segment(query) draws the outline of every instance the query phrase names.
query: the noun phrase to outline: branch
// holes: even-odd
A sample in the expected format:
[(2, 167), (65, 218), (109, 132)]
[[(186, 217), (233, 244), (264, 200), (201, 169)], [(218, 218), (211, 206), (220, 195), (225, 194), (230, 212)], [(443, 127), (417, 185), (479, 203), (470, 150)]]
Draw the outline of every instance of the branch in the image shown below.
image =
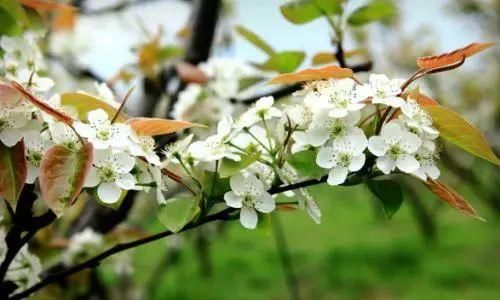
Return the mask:
[[(172, 231), (167, 230), (162, 232), (140, 239), (131, 242), (118, 244), (117, 245), (86, 261), (58, 272), (47, 275), (43, 280), (22, 292), (16, 294), (8, 298), (9, 300), (22, 299), (52, 283), (56, 282), (66, 277), (86, 269), (97, 267), (101, 261), (115, 254), (156, 241), (163, 238), (174, 234)], [(216, 214), (209, 215), (204, 219), (200, 221), (191, 223), (185, 226), (179, 233), (198, 227), (204, 224), (219, 220), (232, 220), (231, 214), (238, 209), (228, 208)], [(318, 180), (314, 179), (301, 182), (280, 187), (273, 188), (268, 191), (271, 194), (276, 194), (288, 191), (311, 186), (325, 182), (328, 176), (324, 176)], [(358, 176), (350, 176), (343, 185), (346, 186), (356, 185), (362, 182), (362, 178)]]

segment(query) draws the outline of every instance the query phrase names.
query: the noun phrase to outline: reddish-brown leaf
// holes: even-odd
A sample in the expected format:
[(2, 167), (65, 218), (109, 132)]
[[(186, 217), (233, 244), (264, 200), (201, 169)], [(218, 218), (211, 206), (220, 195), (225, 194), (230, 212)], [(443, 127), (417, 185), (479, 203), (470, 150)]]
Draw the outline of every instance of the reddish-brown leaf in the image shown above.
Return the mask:
[(187, 63), (178, 63), (175, 67), (179, 78), (188, 83), (198, 83), (202, 84), (207, 82), (209, 79), (207, 75), (205, 73), (195, 66), (191, 64)]
[(0, 82), (0, 103), (9, 104), (14, 104), (18, 103), (21, 99), (21, 96), (18, 91), (13, 88), (8, 84), (7, 84)]
[(480, 220), (485, 221), (484, 219), (480, 217), (471, 205), (460, 195), (456, 191), (437, 180), (433, 180), (429, 178), (425, 183), (426, 187), (438, 197), (452, 207), (459, 211), (463, 214)]
[(56, 2), (58, 1), (46, 0), (19, 0), (22, 5), (38, 10), (43, 11), (49, 11), (70, 10), (76, 10), (76, 8), (72, 6), (62, 3)]
[(74, 203), (81, 191), (92, 162), (93, 148), (91, 143), (87, 143), (77, 151), (73, 151), (61, 145), (55, 145), (48, 149), (41, 162), (39, 179), (42, 195), (45, 202), (54, 212), (58, 216), (62, 214), (63, 210)]
[(167, 134), (183, 130), (188, 128), (197, 127), (204, 127), (204, 125), (183, 121), (163, 119), (159, 118), (134, 118), (128, 119), (126, 123), (128, 123), (137, 134), (143, 136), (154, 136)]
[(494, 45), (496, 43), (473, 43), (465, 47), (455, 50), (451, 52), (438, 55), (432, 56), (421, 57), (417, 59), (417, 64), (421, 69), (427, 70), (441, 67), (450, 65), (462, 61), (462, 59), (469, 57), (478, 53)]
[(59, 121), (63, 122), (71, 126), (74, 120), (67, 114), (52, 107), (48, 104), (34, 95), (26, 89), (21, 85), (16, 82), (10, 82), (11, 87), (15, 89), (23, 96), (32, 104), (44, 112), (50, 115), (55, 118)]
[(307, 81), (320, 80), (332, 78), (344, 78), (353, 77), (353, 71), (348, 68), (343, 68), (336, 66), (333, 65), (320, 68), (315, 68), (307, 69), (293, 73), (282, 74), (276, 77), (269, 82), (269, 84), (288, 84)]
[(23, 187), (24, 186), (27, 174), (27, 166), (25, 156), (24, 142), (20, 141), (14, 147), (7, 147), (0, 142), (0, 196), (11, 204), (15, 204)]

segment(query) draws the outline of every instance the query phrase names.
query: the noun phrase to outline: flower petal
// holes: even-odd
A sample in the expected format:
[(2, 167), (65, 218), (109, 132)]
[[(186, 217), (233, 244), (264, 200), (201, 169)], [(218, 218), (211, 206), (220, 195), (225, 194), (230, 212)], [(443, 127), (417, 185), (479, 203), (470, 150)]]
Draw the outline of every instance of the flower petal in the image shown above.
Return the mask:
[(415, 159), (416, 158), (412, 155), (404, 154), (406, 155), (402, 155), (397, 159), (396, 164), (398, 168), (402, 171), (406, 173), (411, 173), (417, 170), (420, 166), (419, 162)]
[(337, 160), (335, 156), (336, 152), (333, 147), (324, 147), (322, 148), (321, 148), (317, 155), (316, 160), (317, 165), (323, 168), (327, 169), (331, 168), (337, 164)]
[(330, 170), (327, 181), (327, 183), (331, 185), (337, 185), (342, 184), (346, 180), (348, 172), (348, 169), (345, 167), (335, 167)]
[(256, 211), (252, 208), (245, 206), (243, 206), (240, 211), (240, 222), (242, 226), (248, 229), (252, 229), (256, 228), (258, 217)]
[(387, 156), (382, 156), (378, 158), (377, 157), (376, 163), (377, 167), (385, 174), (389, 174), (394, 169), (396, 165), (396, 161)]
[(235, 208), (241, 208), (243, 199), (232, 191), (231, 191), (224, 193), (224, 199), (226, 203), (227, 206)]
[(370, 152), (377, 156), (381, 156), (385, 155), (385, 154), (389, 148), (389, 147), (385, 142), (385, 141), (382, 137), (378, 136), (371, 136), (368, 142), (368, 148)]
[(115, 183), (107, 182), (103, 182), (105, 183), (101, 183), (97, 189), (97, 193), (101, 201), (108, 204), (116, 203), (120, 198), (121, 196), (121, 190)]
[(261, 212), (265, 213), (269, 213), (273, 211), (276, 207), (274, 199), (269, 193), (265, 192), (261, 194), (261, 195), (257, 200), (254, 205), (255, 209)]

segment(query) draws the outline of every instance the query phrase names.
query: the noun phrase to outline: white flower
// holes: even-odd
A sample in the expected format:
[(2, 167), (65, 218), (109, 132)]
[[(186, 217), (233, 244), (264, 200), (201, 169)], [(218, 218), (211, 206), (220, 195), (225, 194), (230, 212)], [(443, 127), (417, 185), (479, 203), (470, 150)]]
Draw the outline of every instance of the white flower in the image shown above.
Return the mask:
[(218, 123), (217, 130), (217, 134), (209, 137), (203, 141), (197, 141), (191, 144), (188, 150), (193, 157), (201, 161), (214, 161), (219, 160), (225, 157), (236, 161), (240, 161), (240, 156), (234, 153), (233, 149), (228, 143), (232, 130), (234, 126), (232, 118), (224, 118)]
[(414, 99), (408, 98), (407, 101), (401, 107), (402, 114), (400, 114), (399, 119), (404, 122), (407, 128), (408, 127), (412, 133), (413, 132), (419, 135), (426, 134), (433, 139), (438, 137), (439, 133), (432, 125), (432, 119), (427, 111), (424, 110)]
[(295, 105), (287, 106), (285, 109), (285, 113), (289, 118), (292, 124), (292, 127), (297, 127), (297, 129), (307, 129), (311, 122), (313, 118), (313, 114), (309, 107), (303, 104), (297, 104)]
[(174, 105), (172, 115), (175, 119), (180, 120), (184, 120), (191, 119), (188, 116), (193, 108), (200, 98), (202, 94), (202, 89), (201, 85), (197, 84), (189, 84), (184, 90), (180, 92), (177, 100)]
[(151, 172), (152, 176), (153, 179), (156, 184), (156, 197), (158, 204), (162, 205), (166, 203), (166, 200), (163, 194), (163, 191), (167, 191), (168, 190), (167, 177), (163, 175), (160, 168), (159, 168), (155, 166), (149, 166), (149, 171)]
[(27, 163), (27, 174), (26, 183), (32, 184), (39, 175), (40, 170), (39, 169), (41, 162), (42, 158), (46, 151), (52, 144), (49, 136), (47, 132), (41, 133), (37, 131), (30, 131), (24, 134), (25, 151), (25, 155)]
[(374, 155), (378, 156), (376, 163), (378, 168), (387, 175), (397, 167), (397, 168), (406, 173), (410, 173), (414, 172), (421, 166), (414, 156), (414, 153), (418, 150), (422, 143), (421, 139), (416, 135), (404, 129), (396, 122), (391, 122), (382, 126), (381, 135), (379, 136), (372, 136), (369, 140), (368, 148)]
[(65, 145), (64, 146), (70, 149), (75, 150), (79, 147), (79, 141), (78, 137), (74, 131), (69, 126), (64, 123), (60, 122), (53, 123), (49, 123), (48, 126), (49, 131), (55, 144)]
[(154, 139), (150, 136), (138, 136), (132, 129), (130, 137), (128, 148), (131, 155), (140, 157), (144, 157), (150, 163), (157, 166), (161, 164), (158, 156), (155, 151), (156, 144)]
[(270, 136), (268, 136), (268, 132), (263, 128), (259, 126), (253, 126), (245, 132), (242, 132), (230, 140), (233, 144), (240, 148), (247, 149), (250, 147), (258, 149), (261, 152), (265, 152), (274, 148), (276, 143), (274, 139)]
[(356, 91), (358, 99), (365, 99), (371, 97), (372, 104), (384, 104), (393, 107), (400, 107), (406, 102), (397, 95), (401, 95), (401, 86), (405, 80), (399, 79), (394, 79), (390, 80), (386, 75), (380, 74), (371, 74), (369, 80), (369, 84), (362, 85), (357, 87)]
[(112, 124), (108, 118), (108, 114), (102, 109), (99, 109), (88, 112), (88, 117), (89, 125), (82, 122), (75, 122), (74, 126), (77, 132), (82, 136), (88, 139), (96, 149), (106, 149), (110, 147), (117, 148), (122, 148), (126, 146), (128, 142), (128, 138), (130, 134), (130, 126), (119, 123)]
[(97, 92), (97, 97), (115, 108), (119, 108), (120, 107), (120, 103), (116, 101), (113, 92), (105, 82), (99, 84), (98, 82), (94, 82), (94, 85)]
[(104, 150), (94, 149), (94, 161), (85, 182), (85, 187), (94, 187), (98, 186), (97, 193), (100, 199), (105, 203), (109, 204), (117, 202), (120, 198), (122, 193), (122, 189), (126, 190), (130, 190), (135, 188), (136, 181), (134, 176), (129, 172), (135, 167), (135, 158), (127, 153), (110, 149)]
[(42, 267), (39, 258), (33, 254), (29, 252), (27, 245), (24, 245), (21, 249), (16, 256), (10, 265), (5, 278), (8, 281), (13, 281), (17, 285), (17, 289), (24, 290), (29, 287), (30, 287), (39, 282), (40, 278), (39, 276), (42, 270)]
[(316, 162), (321, 168), (331, 169), (328, 176), (327, 182), (331, 185), (338, 185), (343, 183), (346, 179), (349, 171), (353, 172), (361, 169), (365, 162), (365, 154), (362, 152), (366, 149), (368, 142), (365, 136), (348, 136), (334, 140), (332, 146), (329, 146), (321, 148), (316, 158)]
[(5, 52), (3, 59), (9, 61), (14, 61), (18, 62), (19, 67), (32, 70), (38, 70), (43, 69), (44, 66), (42, 54), (37, 42), (41, 36), (31, 33), (25, 33), (23, 37), (14, 37), (2, 36), (0, 40), (0, 46)]
[(352, 112), (341, 118), (331, 118), (326, 110), (321, 112), (317, 112), (314, 116), (310, 128), (305, 133), (310, 144), (315, 147), (320, 146), (327, 142), (328, 140), (351, 135), (356, 136), (365, 136), (363, 130), (355, 126), (360, 120), (360, 112)]
[(18, 143), (23, 137), (23, 129), (28, 123), (31, 118), (31, 111), (28, 106), (24, 104), (14, 105), (9, 105), (0, 103), (0, 141), (8, 147), (11, 147)]
[(255, 124), (263, 120), (268, 120), (275, 117), (281, 117), (282, 113), (280, 110), (273, 106), (274, 102), (274, 98), (271, 96), (267, 96), (269, 97), (264, 97), (259, 99), (254, 105), (241, 115), (237, 122), (239, 127), (250, 127)]
[(240, 213), (240, 222), (245, 228), (254, 229), (257, 224), (258, 218), (256, 210), (263, 213), (271, 213), (276, 207), (274, 199), (268, 192), (264, 190), (264, 184), (254, 175), (245, 176), (241, 174), (236, 174), (230, 178), (231, 191), (225, 193), (224, 198), (227, 205), (234, 208), (241, 208)]
[(194, 135), (191, 134), (186, 137), (166, 146), (163, 152), (165, 158), (164, 159), (161, 164), (162, 168), (166, 167), (170, 162), (180, 163), (176, 156), (180, 157), (182, 161), (186, 161), (190, 154), (188, 150), (189, 145), (190, 145)]
[(306, 103), (315, 112), (324, 110), (328, 110), (328, 116), (335, 118), (339, 118), (347, 116), (350, 111), (357, 111), (364, 107), (364, 104), (357, 100), (355, 92), (356, 82), (349, 78), (340, 79), (340, 80), (330, 80), (329, 85), (318, 91), (320, 94), (318, 101), (313, 102), (309, 99)]
[(27, 69), (19, 69), (15, 74), (7, 76), (8, 79), (14, 80), (24, 85), (29, 85), (30, 89), (37, 92), (45, 92), (51, 89), (55, 84), (51, 78), (47, 77), (41, 77), (38, 73), (31, 71)]
[(415, 159), (419, 162), (420, 166), (417, 170), (412, 173), (419, 178), (426, 181), (428, 177), (432, 179), (437, 179), (440, 175), (440, 171), (436, 164), (435, 159), (436, 155), (433, 150), (422, 146), (415, 154)]
[(69, 245), (64, 255), (64, 260), (65, 264), (70, 265), (84, 260), (98, 253), (103, 245), (103, 239), (102, 234), (95, 232), (92, 228), (88, 227), (84, 229), (84, 230), (73, 235), (69, 241)]

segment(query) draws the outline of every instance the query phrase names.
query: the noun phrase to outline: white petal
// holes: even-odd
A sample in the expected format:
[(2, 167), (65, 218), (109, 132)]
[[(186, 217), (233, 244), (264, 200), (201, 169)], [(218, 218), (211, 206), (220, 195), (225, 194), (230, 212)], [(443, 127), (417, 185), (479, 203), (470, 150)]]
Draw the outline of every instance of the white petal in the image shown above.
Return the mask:
[(75, 122), (73, 126), (78, 133), (80, 135), (87, 138), (93, 138), (96, 136), (96, 132), (92, 127), (87, 124), (78, 121), (76, 122)]
[(385, 174), (389, 174), (394, 169), (396, 165), (396, 161), (395, 161), (389, 157), (385, 156), (380, 156), (382, 157), (377, 158), (376, 163), (377, 167)]
[(108, 204), (116, 203), (120, 198), (121, 196), (121, 190), (115, 183), (107, 182), (102, 182), (97, 189), (97, 193), (101, 201)]
[(317, 147), (322, 145), (328, 140), (329, 136), (328, 131), (323, 127), (316, 127), (306, 131), (307, 141), (310, 145)]
[(230, 191), (224, 194), (224, 199), (226, 203), (227, 206), (235, 208), (241, 208), (243, 199), (239, 196), (234, 193), (233, 191)]
[(430, 165), (425, 167), (425, 171), (428, 176), (433, 179), (437, 179), (440, 175), (440, 170), (434, 165)]
[(115, 168), (116, 171), (120, 173), (127, 173), (131, 171), (134, 168), (135, 164), (135, 158), (125, 152), (120, 152), (116, 154), (112, 157), (116, 160), (116, 164), (114, 164)]
[(339, 108), (335, 108), (331, 110), (330, 110), (328, 115), (333, 118), (342, 118), (348, 115), (348, 111), (345, 109)]
[(230, 186), (232, 191), (234, 192), (238, 195), (243, 195), (245, 192), (245, 182), (246, 178), (241, 174), (240, 173), (233, 175), (230, 179)]
[(363, 166), (365, 162), (365, 154), (363, 153), (359, 154), (359, 155), (352, 157), (348, 168), (349, 168), (349, 171), (356, 171), (360, 170)]
[(398, 168), (402, 171), (407, 173), (411, 173), (417, 170), (420, 166), (419, 162), (417, 161), (413, 155), (403, 155), (399, 157), (398, 158), (396, 163)]
[(0, 132), (0, 140), (4, 145), (8, 147), (12, 147), (18, 143), (21, 139), (22, 137), (22, 133), (19, 129), (7, 128)]
[(96, 168), (92, 167), (91, 167), (89, 171), (85, 180), (84, 186), (87, 187), (94, 187), (98, 185), (100, 181), (100, 179)]
[(337, 164), (337, 161), (335, 156), (336, 152), (333, 147), (324, 147), (322, 148), (321, 148), (317, 155), (316, 160), (317, 165), (323, 168), (327, 169), (331, 168)]
[(385, 98), (385, 103), (390, 106), (398, 108), (404, 105), (405, 103), (405, 102), (402, 98), (398, 97), (389, 97)]
[(405, 133), (402, 140), (401, 141), (401, 147), (408, 153), (413, 153), (417, 151), (420, 147), (422, 144), (422, 140), (415, 134), (407, 132), (408, 133)]
[(28, 164), (27, 167), (27, 172), (26, 183), (31, 184), (33, 184), (36, 178), (39, 176), (40, 170), (39, 168), (34, 166), (30, 164)]
[(389, 147), (385, 142), (385, 141), (382, 137), (378, 136), (371, 136), (368, 142), (368, 148), (370, 152), (377, 156), (382, 156), (386, 153), (389, 148)]
[(89, 112), (87, 118), (90, 123), (101, 123), (106, 121), (107, 119), (108, 121), (108, 114), (102, 109), (98, 109)]
[(276, 207), (274, 199), (269, 193), (266, 192), (265, 191), (255, 203), (254, 205), (255, 209), (261, 212), (265, 213), (269, 213), (273, 211)]
[(346, 179), (348, 173), (348, 169), (345, 167), (335, 167), (330, 170), (327, 181), (327, 183), (331, 185), (338, 185), (343, 183)]
[(243, 226), (244, 227), (248, 229), (252, 229), (256, 228), (258, 217), (256, 211), (252, 208), (244, 206), (243, 206), (240, 211), (240, 222)]
[(116, 180), (116, 185), (125, 190), (130, 190), (134, 188), (135, 186), (136, 181), (133, 175), (129, 173), (125, 174), (119, 174)]

